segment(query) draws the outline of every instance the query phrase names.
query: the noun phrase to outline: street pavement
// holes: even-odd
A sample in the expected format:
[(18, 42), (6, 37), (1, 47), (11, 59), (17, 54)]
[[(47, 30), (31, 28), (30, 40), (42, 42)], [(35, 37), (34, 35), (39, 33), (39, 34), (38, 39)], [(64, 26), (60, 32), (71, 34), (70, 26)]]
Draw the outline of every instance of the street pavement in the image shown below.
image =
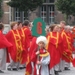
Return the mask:
[[(5, 73), (0, 73), (0, 75), (25, 75), (25, 69), (21, 70), (15, 71), (9, 71), (7, 70), (3, 72)], [(75, 67), (72, 67), (72, 64), (69, 71), (64, 71), (59, 73), (59, 75), (75, 75)]]
[(75, 75), (75, 67), (71, 67), (69, 71), (64, 71), (59, 73), (59, 75)]

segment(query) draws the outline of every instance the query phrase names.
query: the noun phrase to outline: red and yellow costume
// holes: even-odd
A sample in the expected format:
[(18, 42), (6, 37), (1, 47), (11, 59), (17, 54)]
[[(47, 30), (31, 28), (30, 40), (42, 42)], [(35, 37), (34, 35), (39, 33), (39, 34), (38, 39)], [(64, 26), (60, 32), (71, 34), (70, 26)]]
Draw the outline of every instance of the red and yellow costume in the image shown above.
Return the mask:
[(32, 34), (30, 30), (27, 26), (24, 26), (23, 28), (24, 32), (28, 37), (29, 41), (31, 41), (33, 37), (32, 38)]
[(66, 32), (63, 30), (61, 34), (61, 35), (63, 39), (63, 53), (61, 54), (63, 54), (62, 58), (66, 61), (68, 62), (72, 62), (72, 58), (73, 60), (72, 56), (73, 46), (73, 38), (71, 33), (70, 32)]
[(25, 35), (23, 30), (17, 31), (19, 30), (11, 30), (6, 34), (6, 38), (9, 39), (7, 40), (13, 44), (13, 47), (9, 48), (8, 47), (8, 52), (9, 52), (11, 57), (14, 62), (18, 62), (19, 61), (21, 63), (25, 63), (27, 59), (26, 60), (27, 55), (26, 57), (27, 52), (26, 54), (26, 49), (24, 45), (25, 43), (24, 39), (25, 41)]
[[(26, 34), (27, 42), (27, 48), (29, 48), (31, 44), (32, 39), (32, 37), (33, 39), (32, 34), (29, 28), (30, 27), (25, 26), (24, 25), (23, 29), (25, 36)], [(30, 51), (31, 51), (30, 49), (27, 53), (27, 58), (26, 67), (26, 71), (25, 75), (30, 75), (32, 72), (32, 68), (31, 64), (30, 55), (31, 54)]]
[(49, 51), (51, 60), (50, 61), (49, 67), (50, 69), (56, 65), (60, 62), (61, 54), (62, 43), (62, 39), (59, 33), (57, 32), (50, 32), (47, 37), (48, 41), (47, 50)]
[(30, 45), (30, 49), (28, 53), (27, 59), (27, 63), (25, 64), (27, 64), (26, 68), (26, 72), (25, 75), (31, 75), (32, 73), (32, 69), (31, 62), (31, 58), (32, 54), (37, 47), (36, 40), (38, 38), (35, 37), (34, 36)]

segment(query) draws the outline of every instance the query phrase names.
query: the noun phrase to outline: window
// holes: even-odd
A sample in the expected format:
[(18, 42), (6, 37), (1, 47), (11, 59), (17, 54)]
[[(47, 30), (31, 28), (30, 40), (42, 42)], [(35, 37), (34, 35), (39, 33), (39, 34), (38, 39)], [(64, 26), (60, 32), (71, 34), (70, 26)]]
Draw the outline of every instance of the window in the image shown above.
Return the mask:
[(49, 11), (49, 23), (54, 23), (54, 5), (50, 5), (49, 7), (48, 5)]
[[(22, 16), (22, 18), (23, 23), (25, 19), (28, 19), (28, 12), (26, 15), (25, 12), (23, 10), (22, 14), (21, 18)], [(26, 18), (26, 16), (27, 16), (27, 17)]]
[[(14, 10), (14, 15), (15, 13), (14, 17), (14, 21), (22, 21), (22, 23), (25, 19), (29, 19), (27, 18), (29, 17), (26, 18), (25, 16), (25, 12), (23, 11), (24, 12), (19, 11), (16, 7)], [(28, 15), (29, 14), (26, 15), (27, 17)]]
[(43, 6), (39, 9), (41, 9), (40, 12), (40, 16), (45, 23), (46, 21), (46, 24), (49, 24), (54, 23), (54, 5), (41, 5)]
[(21, 17), (19, 16), (21, 16), (21, 12), (17, 9), (15, 9), (15, 21), (20, 21)]
[(43, 21), (47, 22), (46, 21), (47, 12), (45, 11), (47, 11), (46, 6), (42, 6), (41, 9), (41, 19), (42, 17)]

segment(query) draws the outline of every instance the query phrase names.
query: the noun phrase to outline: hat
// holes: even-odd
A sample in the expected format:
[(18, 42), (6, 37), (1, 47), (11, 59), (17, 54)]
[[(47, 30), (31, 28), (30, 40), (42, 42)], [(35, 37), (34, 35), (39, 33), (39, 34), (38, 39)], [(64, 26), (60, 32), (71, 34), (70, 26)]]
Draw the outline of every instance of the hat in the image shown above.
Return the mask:
[(47, 44), (47, 40), (45, 36), (39, 36), (36, 41), (36, 45), (37, 44), (42, 41), (42, 43), (43, 41), (46, 46)]

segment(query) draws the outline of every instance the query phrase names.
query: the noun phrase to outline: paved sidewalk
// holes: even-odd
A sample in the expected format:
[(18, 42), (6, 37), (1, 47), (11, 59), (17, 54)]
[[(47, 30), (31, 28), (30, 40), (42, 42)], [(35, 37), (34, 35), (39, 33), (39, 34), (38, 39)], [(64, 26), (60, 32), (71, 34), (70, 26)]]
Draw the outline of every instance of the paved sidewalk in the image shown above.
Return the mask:
[(75, 75), (75, 67), (71, 67), (69, 71), (64, 71), (58, 74), (61, 75)]
[[(5, 73), (0, 73), (0, 75), (25, 75), (25, 69), (21, 70), (15, 71), (10, 71), (6, 70)], [(59, 73), (59, 75), (75, 75), (75, 67), (72, 67), (72, 64), (71, 67), (69, 71), (64, 71)]]

